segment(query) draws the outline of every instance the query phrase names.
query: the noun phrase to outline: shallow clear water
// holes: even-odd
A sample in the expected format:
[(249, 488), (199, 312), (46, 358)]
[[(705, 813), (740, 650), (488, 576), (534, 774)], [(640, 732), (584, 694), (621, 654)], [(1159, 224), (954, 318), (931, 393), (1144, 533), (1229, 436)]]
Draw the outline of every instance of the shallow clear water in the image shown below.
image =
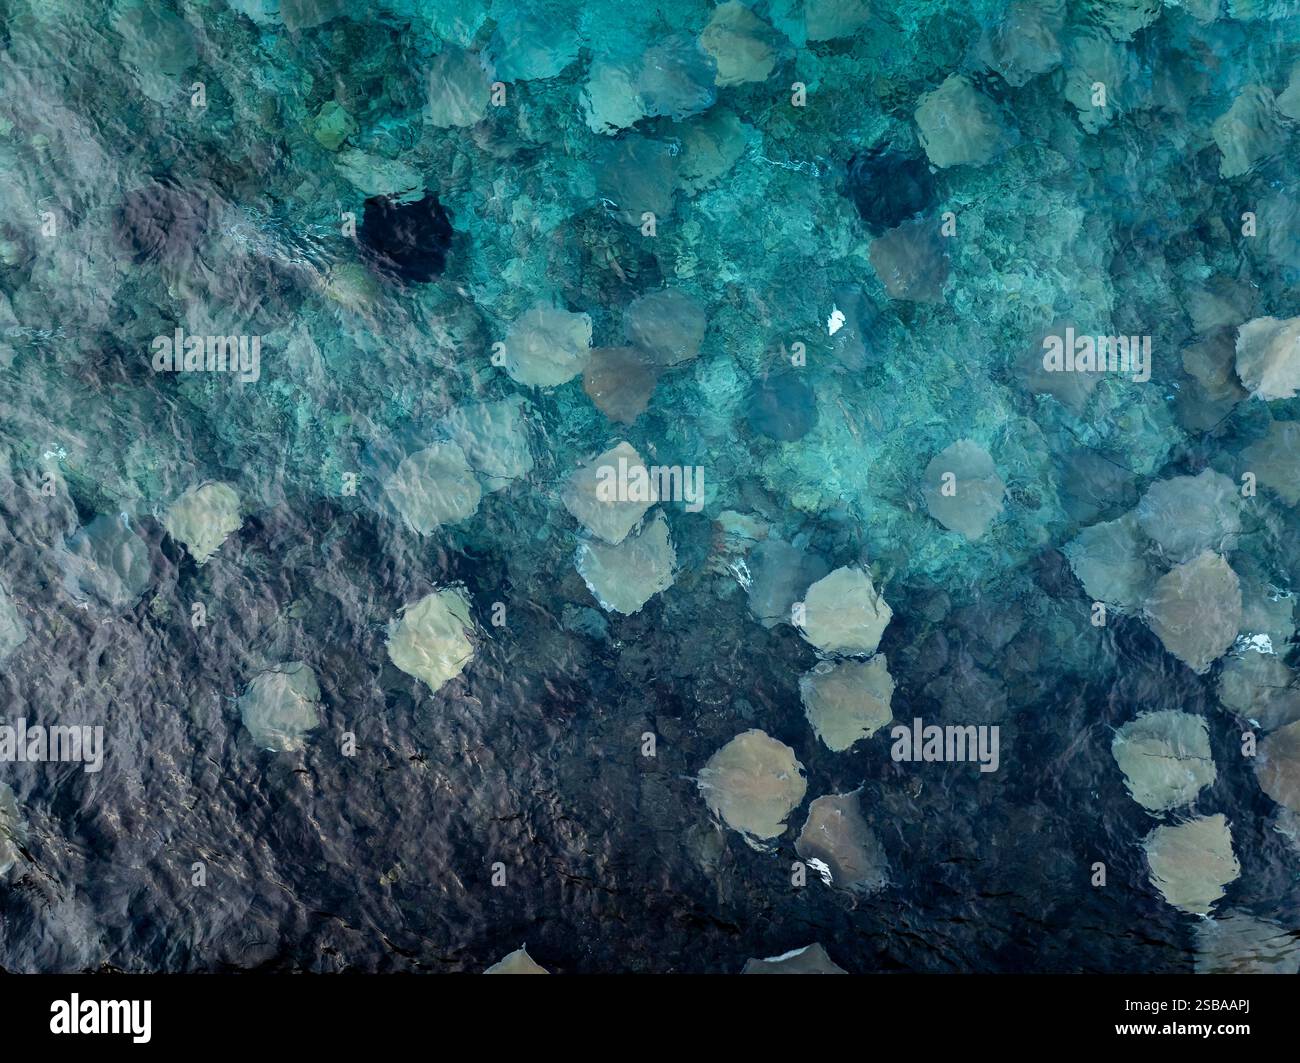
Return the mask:
[[(1187, 971), (1208, 916), (1176, 907), (1158, 887), (1144, 843), (1156, 829), (1224, 815), (1235, 869), (1216, 882), (1208, 918), (1246, 912), (1272, 929), (1216, 965), (1298, 965), (1300, 766), (1287, 744), (1300, 711), (1291, 683), (1300, 465), (1300, 354), (1285, 324), (1297, 308), (1300, 7), (1284, 0), (1022, 0), (1014, 4), (769, 0), (730, 4), (418, 0), (0, 0), (0, 725), (102, 727), (103, 765), (1, 756), (0, 959), (2, 969), (481, 971), (519, 947), (551, 972), (727, 971), (816, 942), (847, 971)], [(773, 836), (746, 838), (698, 781), (717, 752), (753, 728), (787, 746), (807, 782)], [(1186, 749), (1156, 751), (1176, 781), (1198, 763), (1200, 780), (1156, 810), (1139, 804), (1111, 747), (1121, 726), (1160, 709), (1202, 720), (1214, 770)], [(882, 656), (894, 685), (881, 718), (838, 751), (809, 723), (800, 682), (815, 669)], [(815, 798), (855, 793), (870, 837), (868, 886), (821, 876), (798, 840)], [(893, 728), (916, 721), (996, 732), (999, 763), (901, 761)], [(670, 498), (584, 501), (577, 484), (623, 442), (635, 465), (681, 467)], [(1053, 345), (1131, 336), (1134, 362), (1095, 374), (1044, 362)], [(399, 623), (427, 596), (447, 590), (466, 612), (414, 636), (404, 658)], [(792, 782), (760, 769), (734, 807), (757, 815)], [(857, 599), (811, 589), (841, 568), (869, 577), (870, 618)]]

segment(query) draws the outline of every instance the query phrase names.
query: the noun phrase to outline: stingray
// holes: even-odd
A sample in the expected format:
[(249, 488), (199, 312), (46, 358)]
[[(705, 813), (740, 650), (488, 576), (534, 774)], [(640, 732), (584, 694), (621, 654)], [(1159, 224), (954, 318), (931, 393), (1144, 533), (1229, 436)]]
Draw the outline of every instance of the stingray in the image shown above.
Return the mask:
[(827, 654), (859, 655), (874, 654), (884, 631), (892, 618), (892, 609), (876, 591), (868, 573), (858, 567), (843, 567), (833, 571), (810, 587), (805, 595), (802, 634), (805, 639)]
[(263, 672), (254, 678), (239, 701), (242, 721), (259, 747), (279, 752), (293, 752), (303, 748), (305, 734), (319, 725), (320, 690), (313, 670), (303, 662), (296, 661), (276, 669)]
[(530, 975), (549, 974), (549, 972), (536, 963), (528, 954), (525, 946), (510, 953), (497, 963), (488, 968), (484, 973), (493, 975), (508, 974), (525, 974)]
[(169, 535), (184, 545), (196, 562), (202, 565), (215, 553), (230, 535), (242, 526), (239, 510), (240, 502), (238, 494), (229, 484), (217, 482), (209, 482), (186, 490), (167, 510), (163, 518), (163, 524)]
[(620, 443), (581, 466), (570, 475), (562, 489), (561, 500), (566, 509), (593, 534), (613, 545), (621, 543), (639, 522), (657, 499), (654, 491), (648, 491), (648, 497), (631, 497), (631, 492), (623, 492), (627, 497), (618, 497), (620, 492), (611, 489), (616, 469), (626, 471), (630, 482), (649, 483), (648, 471), (636, 450), (627, 442)]
[(761, 842), (779, 837), (786, 829), (786, 819), (802, 801), (806, 791), (805, 771), (789, 747), (758, 729), (752, 729), (737, 736), (715, 753), (700, 772), (697, 785), (711, 811), (744, 837), (750, 846), (763, 852), (767, 847)]
[(603, 609), (626, 615), (635, 614), (655, 595), (667, 589), (673, 583), (676, 557), (664, 515), (660, 511), (639, 530), (614, 546), (595, 538), (579, 543), (575, 560), (578, 571)]
[(1125, 777), (1126, 784), (1135, 801), (1151, 812), (1168, 810), (1192, 803), (1202, 789), (1215, 781), (1217, 773), (1211, 754), (1208, 728), (1204, 718), (1180, 711), (1166, 710), (1146, 714), (1128, 722), (1116, 733), (1112, 742), (1112, 753)]
[(880, 843), (862, 816), (859, 789), (846, 794), (824, 796), (814, 800), (809, 807), (808, 817), (795, 845), (797, 854), (817, 870), (826, 884), (857, 893), (869, 893), (883, 888), (888, 882), (888, 860)]
[(19, 845), (21, 841), (21, 824), (19, 810), (14, 792), (7, 784), (0, 782), (0, 879), (16, 864), (20, 854)]
[(749, 392), (747, 421), (753, 431), (778, 442), (794, 442), (804, 437), (817, 422), (817, 408), (815, 394), (812, 387), (801, 379), (795, 370), (773, 374), (755, 383)]
[(209, 203), (203, 195), (181, 186), (169, 177), (158, 177), (127, 193), (124, 197), (113, 219), (113, 231), (117, 241), (137, 265), (152, 262), (184, 262), (191, 258), (208, 230), (211, 213)]
[(800, 692), (806, 715), (818, 736), (829, 749), (838, 752), (847, 751), (856, 741), (869, 737), (892, 720), (891, 701), (895, 686), (885, 655), (879, 654), (867, 661), (847, 660), (836, 663), (821, 662), (800, 679)]
[(1259, 745), (1255, 767), (1260, 786), (1276, 803), (1295, 812), (1300, 812), (1300, 722), (1294, 722), (1282, 727), (1265, 737)]
[(1150, 871), (1150, 880), (1169, 904), (1193, 914), (1206, 915), (1223, 895), (1225, 887), (1240, 875), (1241, 868), (1233, 850), (1230, 826), (1224, 814), (1216, 814), (1156, 828), (1147, 836), (1144, 845)]
[(27, 627), (12, 598), (6, 591), (3, 585), (0, 585), (0, 665), (13, 652), (26, 641), (28, 634)]
[(923, 158), (907, 155), (882, 145), (877, 145), (853, 155), (848, 163), (844, 194), (852, 200), (860, 217), (873, 235), (879, 235), (920, 214), (929, 208), (935, 199), (935, 184), (929, 165)]
[(1225, 545), (1235, 545), (1235, 538), (1241, 529), (1240, 508), (1241, 500), (1235, 483), (1225, 475), (1208, 468), (1196, 476), (1180, 476), (1152, 483), (1136, 507), (1137, 521), (1146, 535), (1160, 546), (1166, 556), (1173, 562), (1184, 562), (1205, 550), (1222, 550)]
[(1275, 923), (1257, 918), (1240, 911), (1228, 911), (1203, 921), (1195, 929), (1196, 953), (1194, 959), (1194, 972), (1200, 974), (1300, 974), (1300, 933), (1287, 930)]
[(764, 959), (748, 959), (741, 974), (848, 974), (845, 970), (836, 965), (818, 942), (777, 956)]
[(1172, 569), (1159, 580), (1145, 606), (1146, 621), (1169, 652), (1189, 666), (1196, 674), (1203, 674), (1232, 644), (1238, 635), (1242, 614), (1242, 600), (1238, 576), (1221, 556), (1207, 551)]
[(1005, 488), (991, 457), (983, 447), (969, 439), (960, 439), (943, 450), (931, 460), (923, 476), (923, 494), (929, 513), (944, 527), (961, 534), (971, 541), (981, 538), (1002, 510)]
[(442, 525), (458, 523), (469, 518), (477, 511), (481, 497), (481, 487), (460, 446), (451, 442), (440, 442), (432, 445), (405, 458), (384, 484), (384, 497), (401, 516), (406, 525), (419, 534), (426, 535)]
[(421, 199), (405, 203), (390, 196), (375, 196), (365, 200), (363, 220), (357, 232), (364, 260), (377, 273), (406, 283), (428, 283), (443, 273), (453, 233), (450, 218), (435, 194), (427, 192)]
[(77, 602), (93, 599), (112, 609), (126, 609), (141, 596), (152, 578), (152, 566), (148, 544), (135, 533), (123, 515), (99, 514), (86, 526), (77, 530), (68, 540), (60, 558), (66, 589)]
[(443, 589), (426, 596), (404, 610), (400, 617), (389, 624), (388, 656), (400, 670), (425, 682), (434, 693), (461, 673), (474, 655), (474, 648), (468, 637), (468, 632), (472, 627), (468, 602), (458, 590)]

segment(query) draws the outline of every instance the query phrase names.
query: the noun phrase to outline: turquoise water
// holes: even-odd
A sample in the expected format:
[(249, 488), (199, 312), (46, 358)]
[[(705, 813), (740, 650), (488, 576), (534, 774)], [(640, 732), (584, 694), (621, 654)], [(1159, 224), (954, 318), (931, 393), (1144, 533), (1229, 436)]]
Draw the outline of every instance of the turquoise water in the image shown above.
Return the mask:
[[(1300, 694), (1292, 672), (1300, 462), (1296, 175), (1300, 89), (1300, 5), (1279, 0), (897, 3), (833, 0), (665, 4), (296, 0), (0, 0), (0, 725), (102, 727), (103, 765), (1, 756), (0, 969), (481, 971), (522, 945), (548, 971), (727, 971), (816, 942), (846, 971), (1159, 971), (1300, 965)], [(901, 758), (915, 721), (997, 734), (998, 764)]]

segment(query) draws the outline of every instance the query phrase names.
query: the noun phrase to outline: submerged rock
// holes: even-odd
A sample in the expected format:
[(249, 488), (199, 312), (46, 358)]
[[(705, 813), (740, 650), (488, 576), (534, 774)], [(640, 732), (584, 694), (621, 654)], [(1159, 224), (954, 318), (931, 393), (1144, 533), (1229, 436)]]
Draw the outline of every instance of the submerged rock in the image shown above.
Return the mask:
[(302, 661), (296, 661), (259, 674), (253, 679), (238, 702), (243, 724), (259, 747), (278, 752), (294, 752), (304, 748), (304, 736), (319, 725), (319, 705), (321, 694), (314, 671)]
[(1136, 508), (1136, 518), (1143, 532), (1161, 547), (1171, 561), (1182, 562), (1206, 550), (1221, 551), (1241, 531), (1240, 496), (1233, 481), (1221, 473), (1208, 468), (1196, 476), (1181, 476), (1152, 483)]
[(815, 943), (775, 957), (763, 959), (750, 958), (743, 967), (742, 974), (777, 974), (781, 975), (798, 974), (847, 974), (847, 972), (834, 963), (820, 944)]
[(1236, 370), (1241, 381), (1254, 397), (1267, 401), (1294, 398), (1300, 385), (1300, 317), (1283, 320), (1271, 317), (1260, 317), (1239, 327), (1236, 345)]
[(633, 424), (646, 409), (652, 397), (659, 378), (660, 368), (648, 361), (646, 355), (635, 347), (595, 348), (583, 373), (583, 389), (596, 406), (611, 422)]
[(762, 842), (779, 837), (786, 829), (786, 819), (802, 802), (807, 786), (803, 767), (797, 760), (792, 749), (758, 729), (752, 729), (738, 735), (715, 753), (700, 772), (697, 785), (711, 811), (744, 837), (753, 848), (764, 850)]
[(436, 591), (405, 608), (389, 625), (387, 648), (389, 658), (398, 669), (422, 681), (435, 693), (447, 682), (459, 676), (474, 656), (474, 648), (467, 634), (473, 628), (468, 600), (458, 591), (450, 588)]
[(926, 218), (903, 223), (872, 241), (868, 254), (873, 269), (891, 298), (912, 302), (943, 303), (943, 291), (949, 276), (949, 259), (937, 224)]
[(1063, 550), (1072, 570), (1091, 598), (1123, 611), (1138, 611), (1150, 596), (1156, 577), (1145, 556), (1145, 544), (1138, 532), (1136, 517), (1130, 513), (1117, 520), (1098, 524), (1084, 529)]
[(446, 419), (449, 434), (453, 442), (463, 450), (466, 462), (478, 474), (489, 492), (499, 491), (527, 477), (534, 467), (523, 414), (524, 400), (519, 395), (498, 401), (472, 404), (457, 408)]
[(1201, 921), (1195, 928), (1196, 950), (1193, 968), (1196, 974), (1300, 974), (1300, 937), (1273, 922), (1256, 918), (1244, 912), (1228, 911)]
[[(611, 544), (619, 544), (658, 499), (654, 485), (650, 483), (648, 471), (636, 450), (628, 443), (622, 442), (577, 469), (568, 479), (562, 492), (562, 501), (569, 513), (595, 535)], [(621, 477), (628, 486), (627, 498), (619, 498), (617, 484)], [(634, 484), (645, 488), (644, 494), (630, 490)]]
[(935, 183), (929, 167), (923, 158), (902, 154), (883, 144), (856, 153), (849, 161), (844, 192), (853, 202), (859, 215), (871, 233), (878, 236), (919, 215), (931, 207), (935, 197)]
[(28, 637), (27, 628), (15, 603), (4, 587), (0, 584), (0, 666)]
[(1144, 845), (1152, 883), (1168, 903), (1191, 914), (1208, 915), (1215, 902), (1223, 896), (1225, 887), (1239, 876), (1241, 867), (1233, 851), (1230, 826), (1224, 814), (1200, 817), (1177, 824), (1157, 827), (1147, 836)]
[(752, 430), (778, 442), (795, 442), (802, 438), (813, 428), (817, 420), (817, 407), (814, 389), (801, 378), (798, 371), (790, 370), (770, 375), (755, 382), (749, 393), (747, 420)]
[(982, 166), (1016, 140), (1003, 129), (997, 107), (991, 100), (984, 96), (963, 75), (953, 74), (947, 78), (939, 88), (920, 97), (915, 116), (921, 144), (932, 163), (941, 168), (963, 165)]
[(201, 566), (215, 553), (231, 534), (242, 526), (239, 495), (228, 483), (210, 482), (186, 490), (166, 511), (162, 523), (169, 535), (184, 545), (191, 556)]
[(405, 458), (384, 484), (383, 495), (409, 528), (421, 535), (426, 535), (444, 524), (454, 524), (469, 518), (476, 512), (481, 498), (481, 487), (460, 446), (450, 442), (434, 444)]
[(1234, 643), (1239, 631), (1242, 613), (1242, 601), (1238, 577), (1221, 556), (1207, 551), (1189, 561), (1177, 566), (1159, 580), (1145, 607), (1147, 622), (1168, 651), (1200, 675)]
[(693, 359), (698, 356), (707, 326), (707, 316), (704, 308), (695, 298), (680, 290), (669, 288), (639, 296), (629, 305), (624, 314), (624, 332), (628, 341), (648, 354), (654, 364), (664, 367), (672, 367)]
[(676, 554), (669, 537), (667, 522), (662, 513), (658, 513), (638, 533), (629, 536), (615, 546), (592, 539), (580, 543), (577, 551), (576, 564), (578, 571), (603, 609), (627, 615), (635, 614), (654, 596), (672, 585), (676, 563)]
[(442, 275), (453, 233), (449, 217), (434, 194), (427, 193), (421, 198), (411, 202), (404, 202), (386, 195), (374, 196), (365, 201), (363, 219), (357, 234), (363, 258), (376, 273), (404, 282), (427, 283)]
[(929, 513), (944, 527), (961, 534), (971, 541), (981, 538), (1002, 509), (1005, 487), (988, 452), (971, 440), (963, 439), (950, 445), (932, 459), (925, 471), (922, 490)]
[(1261, 787), (1271, 799), (1293, 812), (1300, 813), (1300, 722), (1293, 722), (1265, 736), (1258, 744), (1255, 769)]
[(521, 947), (484, 971), (484, 974), (499, 975), (509, 974), (544, 975), (550, 973), (536, 963), (528, 954), (525, 947)]
[(589, 358), (592, 336), (592, 321), (588, 314), (572, 312), (538, 303), (513, 322), (505, 340), (504, 366), (508, 375), (518, 383), (534, 387), (552, 387), (565, 383), (582, 372)]
[(833, 571), (808, 589), (803, 604), (802, 636), (823, 652), (831, 654), (864, 655), (875, 654), (880, 638), (892, 617), (892, 609), (876, 591), (868, 574), (861, 568), (842, 567)]
[(819, 797), (810, 804), (808, 817), (795, 845), (796, 853), (818, 872), (826, 884), (857, 893), (870, 893), (886, 887), (889, 875), (888, 860), (880, 843), (862, 816), (860, 805), (861, 789), (850, 793)]
[(1201, 717), (1179, 711), (1168, 710), (1148, 713), (1126, 723), (1115, 735), (1112, 742), (1112, 754), (1124, 775), (1127, 787), (1134, 800), (1150, 811), (1165, 811), (1192, 803), (1203, 788), (1214, 783), (1217, 774), (1210, 750), (1208, 726)]
[(727, 0), (714, 8), (711, 19), (699, 36), (699, 44), (714, 60), (716, 65), (715, 84), (720, 87), (766, 80), (775, 66), (774, 35), (770, 27), (738, 0)]
[(800, 691), (806, 717), (823, 743), (832, 751), (843, 752), (861, 739), (868, 738), (892, 720), (891, 703), (895, 685), (885, 655), (879, 654), (866, 661), (847, 660), (834, 663), (822, 661), (800, 679)]

